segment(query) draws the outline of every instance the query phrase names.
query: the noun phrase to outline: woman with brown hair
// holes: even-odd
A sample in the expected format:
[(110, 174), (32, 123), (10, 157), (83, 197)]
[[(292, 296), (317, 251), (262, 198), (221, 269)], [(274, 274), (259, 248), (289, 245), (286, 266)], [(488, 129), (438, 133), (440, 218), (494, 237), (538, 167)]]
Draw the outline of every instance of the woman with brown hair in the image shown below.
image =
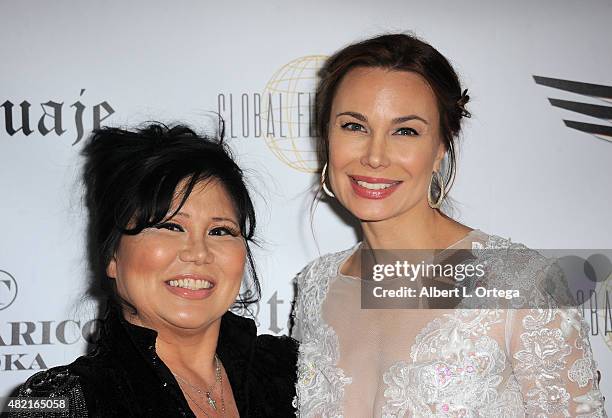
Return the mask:
[[(449, 61), (430, 45), (410, 35), (392, 33), (349, 45), (328, 59), (321, 71), (317, 94), (317, 118), (322, 190), (359, 220), (364, 240), (348, 250), (322, 256), (311, 263), (298, 275), (293, 335), (301, 341), (298, 364), (297, 404), (302, 417), (441, 417), (604, 416), (603, 404), (584, 322), (575, 306), (563, 306), (532, 283), (560, 283), (560, 272), (551, 261), (520, 244), (461, 224), (441, 211), (455, 176), (457, 140), (469, 99)], [(530, 306), (505, 299), (470, 305), (464, 299), (442, 309), (433, 309), (439, 298), (406, 299), (406, 309), (367, 309), (362, 292), (372, 287), (363, 264), (378, 257), (381, 251), (399, 249), (407, 251), (427, 250), (423, 259), (441, 263), (467, 251), (471, 257), (462, 256), (462, 264), (480, 265), (487, 274), (476, 282), (454, 278), (458, 288), (491, 290), (495, 286), (517, 287), (540, 304)], [(414, 277), (413, 285), (430, 284), (422, 274)]]

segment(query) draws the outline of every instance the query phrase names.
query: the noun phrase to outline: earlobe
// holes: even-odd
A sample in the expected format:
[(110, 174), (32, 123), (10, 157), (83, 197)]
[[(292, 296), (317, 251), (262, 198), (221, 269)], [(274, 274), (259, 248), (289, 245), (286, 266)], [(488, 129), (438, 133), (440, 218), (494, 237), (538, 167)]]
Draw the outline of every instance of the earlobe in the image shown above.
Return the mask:
[(117, 272), (117, 264), (115, 256), (113, 256), (110, 261), (106, 269), (106, 273), (109, 278), (115, 278), (116, 280)]
[(441, 168), (441, 163), (446, 153), (446, 148), (443, 143), (440, 143), (434, 164), (434, 171), (435, 171), (439, 172)]

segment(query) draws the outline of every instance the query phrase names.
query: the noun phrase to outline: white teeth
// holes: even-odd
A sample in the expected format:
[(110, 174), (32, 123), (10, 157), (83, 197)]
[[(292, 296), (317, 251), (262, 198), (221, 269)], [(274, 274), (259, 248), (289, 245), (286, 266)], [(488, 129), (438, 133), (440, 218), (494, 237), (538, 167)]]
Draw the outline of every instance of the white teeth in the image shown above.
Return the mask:
[(363, 181), (357, 180), (357, 183), (361, 186), (368, 189), (373, 190), (378, 190), (385, 189), (390, 187), (395, 183), (370, 183)]
[(210, 282), (205, 280), (183, 279), (177, 280), (171, 280), (168, 282), (170, 286), (175, 287), (185, 288), (191, 290), (196, 290), (212, 288), (213, 284)]

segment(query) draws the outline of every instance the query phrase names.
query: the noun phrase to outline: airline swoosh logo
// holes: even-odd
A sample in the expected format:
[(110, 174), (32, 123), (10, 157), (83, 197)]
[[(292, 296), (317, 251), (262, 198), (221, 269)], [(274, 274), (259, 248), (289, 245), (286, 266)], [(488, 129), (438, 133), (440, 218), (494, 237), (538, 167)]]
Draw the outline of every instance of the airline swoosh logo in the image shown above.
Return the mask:
[[(567, 80), (537, 76), (533, 76), (536, 83), (545, 86), (598, 99), (608, 103), (612, 103), (612, 86), (600, 85)], [(580, 102), (548, 98), (552, 106), (595, 118), (601, 119), (612, 123), (612, 106), (597, 105)], [(570, 128), (596, 136), (597, 138), (612, 142), (612, 126), (581, 122), (564, 119), (565, 125)]]

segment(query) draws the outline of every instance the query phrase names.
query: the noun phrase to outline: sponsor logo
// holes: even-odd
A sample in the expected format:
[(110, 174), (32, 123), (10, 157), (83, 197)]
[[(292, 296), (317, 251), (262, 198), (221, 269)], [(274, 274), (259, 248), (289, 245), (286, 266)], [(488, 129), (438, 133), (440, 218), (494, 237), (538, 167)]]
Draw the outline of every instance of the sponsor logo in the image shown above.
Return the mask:
[(14, 277), (9, 273), (3, 270), (0, 270), (0, 311), (5, 309), (12, 305), (16, 298), (17, 297), (18, 289), (17, 283)]
[[(580, 95), (598, 99), (608, 103), (612, 103), (612, 86), (601, 85), (537, 76), (533, 76), (537, 84)], [(612, 121), (612, 106), (597, 105), (575, 101), (562, 100), (553, 98), (548, 98), (552, 106), (578, 113), (583, 115), (608, 121)], [(568, 120), (564, 120), (565, 125), (570, 128), (593, 135), (598, 138), (607, 141), (612, 142), (612, 126)]]
[(273, 74), (261, 92), (219, 93), (217, 97), (217, 112), (224, 118), (226, 125), (226, 132), (230, 138), (263, 138), (271, 152), (282, 162), (293, 169), (307, 173), (316, 172), (318, 165), (316, 154), (316, 146), (314, 124), (314, 104), (317, 74), (327, 57), (322, 55), (311, 55), (295, 59), (284, 65)]
[(83, 341), (92, 342), (96, 332), (98, 320), (94, 319), (86, 321), (68, 319), (60, 321), (16, 321), (0, 322), (0, 372), (11, 371), (47, 369), (48, 361), (45, 360), (45, 350), (40, 350), (35, 347), (58, 345), (70, 345)]
[[(84, 133), (84, 120), (91, 117), (91, 125), (94, 130), (100, 128), (102, 122), (111, 116), (115, 111), (107, 101), (103, 101), (89, 108), (80, 100), (87, 89), (81, 89), (79, 100), (66, 107), (63, 101), (50, 100), (39, 104), (43, 114), (38, 111), (35, 115), (31, 108), (32, 104), (25, 99), (18, 105), (21, 115), (15, 115), (15, 104), (9, 100), (4, 101), (0, 106), (4, 108), (4, 131), (11, 137), (20, 132), (26, 137), (37, 131), (40, 135), (45, 136), (51, 133), (61, 137), (67, 132), (68, 122), (73, 126), (75, 136), (74, 145), (82, 140)], [(31, 116), (39, 117), (37, 125), (32, 130)], [(22, 126), (16, 127), (18, 119)]]

